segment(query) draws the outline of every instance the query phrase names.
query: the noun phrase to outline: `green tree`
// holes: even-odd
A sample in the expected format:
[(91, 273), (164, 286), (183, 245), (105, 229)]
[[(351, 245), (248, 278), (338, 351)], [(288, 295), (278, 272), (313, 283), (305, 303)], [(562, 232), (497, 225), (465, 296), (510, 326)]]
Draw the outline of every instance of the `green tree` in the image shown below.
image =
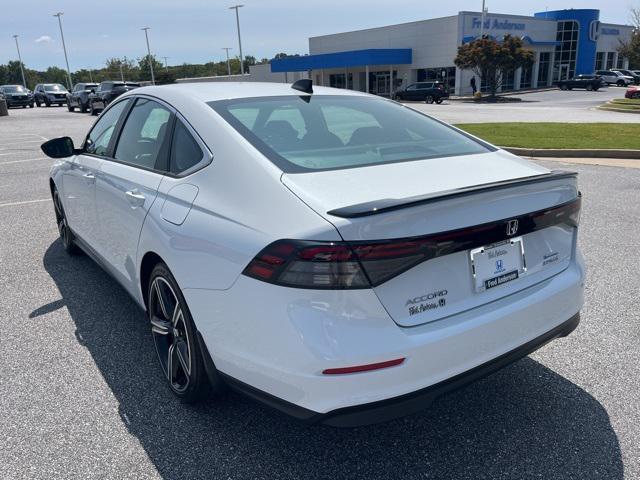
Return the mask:
[(629, 69), (640, 69), (640, 8), (631, 8), (631, 20), (634, 27), (630, 38), (627, 42), (620, 41), (620, 45), (618, 49), (619, 54), (629, 59)]
[(534, 51), (523, 47), (522, 39), (509, 35), (505, 35), (501, 42), (485, 37), (471, 41), (458, 47), (458, 51), (454, 63), (459, 68), (473, 71), (488, 88), (491, 97), (495, 97), (498, 90), (501, 86), (505, 73), (518, 68), (531, 66), (534, 60)]
[(151, 81), (151, 74), (150, 65), (154, 66), (153, 67), (154, 75), (158, 75), (161, 70), (164, 70), (164, 65), (156, 59), (155, 55), (147, 55), (138, 60), (139, 76), (140, 81)]

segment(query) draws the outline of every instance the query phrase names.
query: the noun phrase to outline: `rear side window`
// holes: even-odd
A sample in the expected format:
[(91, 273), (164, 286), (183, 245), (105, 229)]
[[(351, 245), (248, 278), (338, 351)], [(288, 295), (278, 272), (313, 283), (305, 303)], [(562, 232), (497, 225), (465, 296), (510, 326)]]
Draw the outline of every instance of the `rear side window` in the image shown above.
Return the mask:
[(385, 163), (419, 160), (437, 157), (473, 154), (493, 151), (493, 147), (489, 146), (409, 108), (387, 100), (362, 96), (340, 95), (318, 95), (309, 97), (293, 96), (249, 98), (210, 102), (209, 105), (253, 145), (282, 170), (289, 173), (359, 167)]
[(159, 158), (163, 151), (163, 146), (167, 137), (168, 124), (171, 114), (170, 110), (155, 101), (139, 98), (131, 110), (123, 127), (114, 155), (115, 159), (134, 165), (149, 169), (154, 169)]
[(115, 127), (120, 117), (131, 101), (127, 99), (114, 105), (102, 114), (89, 134), (85, 142), (85, 152), (91, 154), (103, 156), (107, 155), (108, 151), (108, 147)]
[(191, 169), (203, 160), (204, 155), (201, 148), (184, 124), (179, 119), (176, 122), (171, 149), (170, 172), (176, 175), (186, 172)]

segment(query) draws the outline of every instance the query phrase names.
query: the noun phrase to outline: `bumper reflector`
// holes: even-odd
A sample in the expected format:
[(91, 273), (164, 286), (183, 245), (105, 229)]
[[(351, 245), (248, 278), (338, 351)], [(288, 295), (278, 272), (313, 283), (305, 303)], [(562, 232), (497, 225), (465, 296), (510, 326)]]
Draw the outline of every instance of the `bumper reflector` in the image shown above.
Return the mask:
[(322, 373), (326, 375), (336, 375), (343, 374), (356, 373), (375, 370), (382, 369), (402, 364), (406, 358), (397, 359), (381, 362), (370, 364), (356, 366), (337, 368), (326, 369)]

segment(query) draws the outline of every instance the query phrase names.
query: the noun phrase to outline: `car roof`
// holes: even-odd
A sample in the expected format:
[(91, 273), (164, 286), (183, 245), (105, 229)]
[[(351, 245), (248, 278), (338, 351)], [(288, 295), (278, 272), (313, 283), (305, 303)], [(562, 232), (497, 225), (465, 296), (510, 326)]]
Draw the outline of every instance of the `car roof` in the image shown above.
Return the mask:
[[(291, 84), (287, 83), (243, 82), (194, 82), (157, 86), (145, 86), (130, 92), (135, 95), (146, 94), (162, 98), (166, 96), (188, 98), (204, 102), (255, 97), (264, 97), (298, 95), (306, 95), (293, 89)], [(314, 95), (368, 96), (366, 93), (342, 89), (313, 86)]]

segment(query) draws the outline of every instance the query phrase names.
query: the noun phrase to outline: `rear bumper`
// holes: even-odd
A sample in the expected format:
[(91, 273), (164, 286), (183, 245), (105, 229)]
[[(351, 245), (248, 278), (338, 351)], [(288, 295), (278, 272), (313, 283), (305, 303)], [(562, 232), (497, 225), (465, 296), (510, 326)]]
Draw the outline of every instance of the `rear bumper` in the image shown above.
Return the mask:
[[(546, 280), (496, 301), (437, 321), (414, 327), (397, 327), (371, 290), (335, 291), (288, 289), (241, 276), (233, 287), (224, 291), (184, 288), (183, 293), (214, 365), (233, 388), (306, 422), (348, 426), (382, 421), (411, 413), (427, 406), (437, 396), (477, 379), (529, 353), (552, 339), (568, 334), (575, 326), (583, 301), (584, 266), (580, 253), (576, 255), (566, 270)], [(371, 372), (340, 375), (323, 375), (323, 369), (368, 364), (405, 357), (404, 364)]]
[(433, 385), (407, 394), (384, 400), (338, 409), (324, 413), (319, 413), (286, 401), (255, 388), (227, 375), (222, 375), (229, 386), (235, 390), (306, 423), (313, 424), (324, 424), (337, 427), (353, 427), (383, 422), (409, 415), (425, 409), (438, 397), (467, 385), (489, 375), (537, 350), (552, 340), (569, 335), (579, 324), (581, 314), (577, 314), (551, 330), (500, 356), (465, 372)]

